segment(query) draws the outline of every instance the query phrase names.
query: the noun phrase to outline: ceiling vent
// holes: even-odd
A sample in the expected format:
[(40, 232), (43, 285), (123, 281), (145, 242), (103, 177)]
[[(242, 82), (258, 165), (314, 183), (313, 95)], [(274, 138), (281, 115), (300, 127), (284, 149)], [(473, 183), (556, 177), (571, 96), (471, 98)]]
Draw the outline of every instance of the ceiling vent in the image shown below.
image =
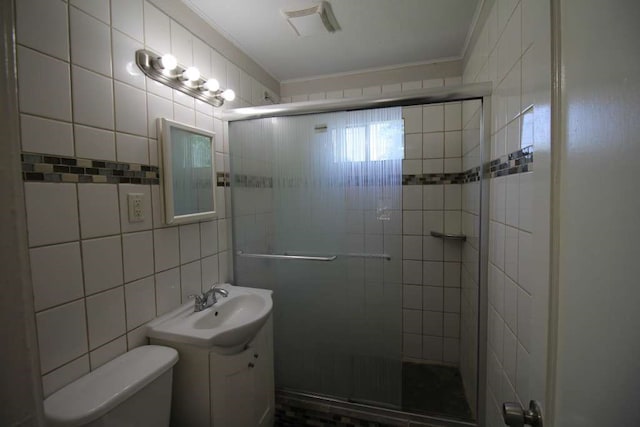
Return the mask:
[(341, 29), (340, 28), (330, 5), (326, 0), (313, 5), (313, 6), (300, 10), (286, 11), (282, 11), (288, 23), (299, 37), (303, 37), (321, 34), (327, 32), (332, 33)]

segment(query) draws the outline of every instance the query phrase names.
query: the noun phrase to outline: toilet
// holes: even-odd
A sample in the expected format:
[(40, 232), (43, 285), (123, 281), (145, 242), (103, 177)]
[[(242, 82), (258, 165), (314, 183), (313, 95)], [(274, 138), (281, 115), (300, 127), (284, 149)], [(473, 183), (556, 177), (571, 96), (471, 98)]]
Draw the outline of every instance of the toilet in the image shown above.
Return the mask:
[(171, 348), (153, 345), (149, 345), (136, 348), (118, 357), (52, 394), (43, 402), (48, 427), (73, 427), (77, 426), (100, 427), (169, 427), (170, 416), (173, 367), (178, 360), (178, 352)]

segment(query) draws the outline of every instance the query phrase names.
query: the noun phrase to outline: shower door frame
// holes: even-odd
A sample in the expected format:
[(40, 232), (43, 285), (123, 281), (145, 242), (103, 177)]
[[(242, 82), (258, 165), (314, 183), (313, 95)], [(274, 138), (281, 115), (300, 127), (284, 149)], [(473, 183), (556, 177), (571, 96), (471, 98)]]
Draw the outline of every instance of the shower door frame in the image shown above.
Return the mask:
[[(488, 273), (489, 221), (489, 179), (484, 176), (491, 157), (491, 105), (492, 83), (486, 82), (450, 87), (414, 90), (405, 92), (344, 99), (313, 101), (242, 108), (223, 111), (222, 116), (223, 121), (231, 122), (267, 118), (362, 110), (391, 107), (398, 107), (478, 100), (482, 101), (482, 114), (480, 134), (480, 188), (479, 275), (478, 306), (479, 314), (478, 325), (477, 372), (478, 378), (477, 389), (476, 422), (472, 423), (434, 416), (423, 415), (399, 410), (391, 410), (359, 403), (343, 402), (358, 408), (364, 409), (369, 408), (379, 413), (381, 411), (389, 414), (444, 427), (484, 425), (486, 410), (486, 351), (487, 345)], [(327, 396), (317, 395), (319, 400), (326, 400)], [(300, 393), (305, 396), (314, 396), (308, 393)], [(297, 393), (286, 390), (282, 391), (289, 393)]]

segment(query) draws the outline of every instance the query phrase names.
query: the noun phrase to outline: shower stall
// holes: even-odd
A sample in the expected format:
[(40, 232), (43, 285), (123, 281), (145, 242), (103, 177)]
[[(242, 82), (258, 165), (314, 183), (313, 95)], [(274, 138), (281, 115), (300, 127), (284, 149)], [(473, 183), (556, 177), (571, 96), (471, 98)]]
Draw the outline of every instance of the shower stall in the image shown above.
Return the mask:
[(241, 109), (228, 111), (233, 224), (234, 280), (237, 285), (273, 289), (274, 306), (275, 376), (282, 425), (296, 425), (286, 417), (318, 418), (321, 423), (328, 407), (338, 415), (356, 410), (367, 420), (405, 419), (432, 425), (472, 425), (481, 416), (483, 372), (483, 300), (485, 289), (486, 226), (482, 213), (487, 195), (481, 165), (488, 158), (485, 119), (488, 115), (488, 89), (484, 84), (448, 90), (423, 90), (384, 99), (366, 98)]

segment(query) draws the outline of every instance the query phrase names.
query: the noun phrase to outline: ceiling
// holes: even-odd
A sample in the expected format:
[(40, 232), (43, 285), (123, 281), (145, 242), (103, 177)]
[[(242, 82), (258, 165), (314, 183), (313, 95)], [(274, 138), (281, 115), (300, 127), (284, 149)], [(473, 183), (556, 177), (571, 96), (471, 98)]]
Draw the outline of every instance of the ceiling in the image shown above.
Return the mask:
[(279, 81), (310, 78), (316, 76), (443, 60), (460, 59), (464, 51), (468, 33), (472, 30), (475, 13), (482, 0), (328, 0), (341, 28), (338, 32), (299, 38), (282, 15), (281, 10), (297, 10), (313, 5), (314, 0), (182, 0), (187, 5), (227, 38), (257, 62)]

